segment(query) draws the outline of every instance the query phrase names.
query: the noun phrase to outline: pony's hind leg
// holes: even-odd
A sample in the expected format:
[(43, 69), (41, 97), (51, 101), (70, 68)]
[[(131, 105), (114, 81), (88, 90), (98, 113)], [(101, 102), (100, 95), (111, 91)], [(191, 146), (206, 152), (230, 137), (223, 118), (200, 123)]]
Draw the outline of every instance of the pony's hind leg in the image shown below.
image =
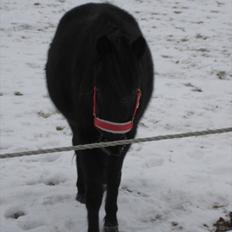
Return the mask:
[[(84, 204), (86, 200), (85, 199), (85, 185), (83, 169), (81, 163), (79, 155), (77, 151), (75, 151), (76, 159), (77, 176), (77, 180), (76, 185), (77, 189), (76, 200)], [(79, 144), (78, 139), (77, 132), (76, 128), (69, 122), (69, 124), (72, 130), (73, 134), (72, 142), (73, 146), (77, 145)]]
[(76, 159), (77, 175), (77, 183), (76, 181), (77, 191), (76, 200), (83, 204), (87, 203), (86, 202), (85, 189), (84, 175), (80, 162), (80, 157), (79, 159), (78, 154), (76, 154)]

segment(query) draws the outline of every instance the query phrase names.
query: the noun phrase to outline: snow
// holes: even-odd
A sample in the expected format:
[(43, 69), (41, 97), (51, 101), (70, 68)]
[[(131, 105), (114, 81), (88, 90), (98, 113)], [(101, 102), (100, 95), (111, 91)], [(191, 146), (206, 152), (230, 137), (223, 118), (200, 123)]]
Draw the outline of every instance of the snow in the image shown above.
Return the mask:
[[(140, 124), (138, 137), (152, 136), (156, 135), (226, 127), (231, 127), (232, 117), (232, 14), (232, 2), (227, 0), (212, 1), (208, 0), (168, 0), (164, 1), (158, 0), (115, 0), (110, 2), (125, 8), (137, 18), (152, 50), (156, 72), (155, 92), (148, 110)], [(126, 158), (123, 170), (123, 176), (118, 203), (119, 207), (119, 220), (121, 231), (146, 232), (167, 232), (171, 231), (200, 232), (213, 231), (213, 224), (219, 217), (223, 217), (232, 210), (232, 133), (194, 138), (182, 139), (134, 145)], [(1, 0), (0, 7), (0, 127), (0, 153), (46, 148), (71, 144), (71, 133), (65, 120), (56, 110), (48, 97), (45, 83), (44, 70), (47, 50), (59, 19), (68, 10), (77, 5), (77, 1), (51, 0), (31, 1)], [(85, 207), (74, 200), (75, 192), (76, 170), (72, 152), (25, 158), (5, 159), (0, 161), (0, 232), (68, 232), (72, 231), (85, 232), (87, 227)], [(104, 214), (102, 206), (101, 215), (101, 227)], [(79, 0), (78, 5), (87, 1)]]

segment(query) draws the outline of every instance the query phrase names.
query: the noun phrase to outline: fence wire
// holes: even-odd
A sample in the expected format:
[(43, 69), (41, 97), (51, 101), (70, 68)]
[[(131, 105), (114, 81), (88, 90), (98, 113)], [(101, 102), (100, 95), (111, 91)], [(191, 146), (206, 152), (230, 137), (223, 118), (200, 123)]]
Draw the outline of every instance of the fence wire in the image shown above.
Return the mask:
[(0, 154), (0, 159), (12, 158), (26, 156), (38, 155), (52, 153), (71, 151), (73, 150), (77, 151), (91, 149), (101, 148), (108, 147), (131, 144), (147, 142), (156, 141), (167, 140), (181, 138), (194, 137), (208, 135), (215, 134), (219, 134), (232, 132), (232, 127), (228, 127), (230, 128), (226, 128), (207, 130), (199, 131), (174, 134), (163, 135), (151, 137), (139, 138), (130, 139), (113, 141), (107, 142), (102, 142), (87, 144), (76, 145), (76, 146), (59, 147), (47, 149), (43, 149), (28, 151), (9, 153)]

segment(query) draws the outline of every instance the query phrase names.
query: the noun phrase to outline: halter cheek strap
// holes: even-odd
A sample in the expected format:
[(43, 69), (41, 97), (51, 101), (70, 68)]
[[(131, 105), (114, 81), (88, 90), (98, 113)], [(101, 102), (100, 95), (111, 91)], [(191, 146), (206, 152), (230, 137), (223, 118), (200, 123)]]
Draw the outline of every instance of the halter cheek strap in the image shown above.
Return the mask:
[(94, 126), (97, 128), (103, 131), (104, 131), (115, 134), (123, 134), (129, 132), (133, 127), (133, 122), (140, 104), (141, 94), (142, 96), (141, 90), (139, 89), (137, 89), (136, 96), (136, 102), (132, 117), (132, 119), (131, 120), (127, 122), (121, 123), (114, 122), (102, 119), (96, 116), (96, 86), (94, 86), (93, 101), (93, 108)]

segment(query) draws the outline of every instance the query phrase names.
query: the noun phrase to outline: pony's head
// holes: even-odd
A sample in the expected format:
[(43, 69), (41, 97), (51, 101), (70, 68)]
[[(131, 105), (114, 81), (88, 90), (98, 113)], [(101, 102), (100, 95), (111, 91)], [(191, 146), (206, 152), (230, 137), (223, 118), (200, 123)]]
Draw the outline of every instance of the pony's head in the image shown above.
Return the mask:
[(139, 36), (132, 41), (118, 31), (117, 31), (108, 35), (104, 35), (97, 39), (96, 48), (98, 56), (98, 61), (95, 73), (95, 80), (93, 88), (93, 108), (94, 124), (100, 131), (104, 139), (109, 140), (120, 139), (125, 138), (127, 133), (133, 130), (134, 125), (133, 121), (136, 115), (142, 95), (140, 87), (140, 81), (142, 77), (140, 66), (140, 60), (141, 60), (146, 48), (146, 43), (142, 35)]

